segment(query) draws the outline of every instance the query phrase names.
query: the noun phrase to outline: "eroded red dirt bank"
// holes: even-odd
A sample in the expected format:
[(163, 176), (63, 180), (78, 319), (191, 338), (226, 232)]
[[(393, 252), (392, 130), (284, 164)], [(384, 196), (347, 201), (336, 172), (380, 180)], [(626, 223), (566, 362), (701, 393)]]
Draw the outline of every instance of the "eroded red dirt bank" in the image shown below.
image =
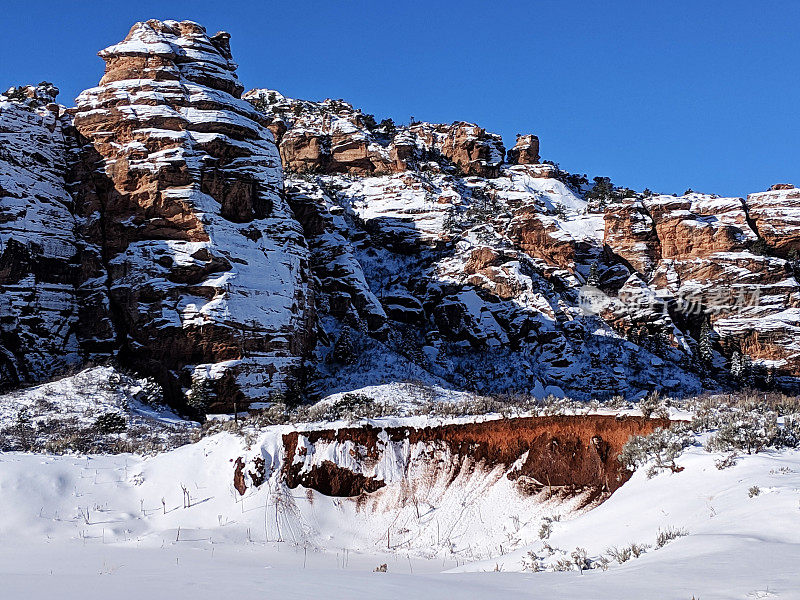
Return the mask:
[[(597, 415), (516, 418), (418, 428), (412, 427), (376, 427), (368, 425), (309, 431), (296, 431), (282, 435), (285, 454), (282, 473), (290, 489), (301, 486), (334, 496), (355, 496), (376, 491), (386, 485), (384, 480), (370, 472), (387, 448), (410, 448), (422, 443), (423, 447), (413, 460), (451, 463), (433, 465), (453, 479), (465, 469), (492, 469), (505, 466), (509, 480), (516, 481), (521, 492), (535, 493), (546, 488), (565, 493), (590, 490), (595, 498), (612, 493), (631, 477), (616, 458), (630, 436), (650, 434), (655, 428), (669, 426), (669, 420)], [(320, 448), (346, 444), (350, 467), (312, 456)], [(406, 464), (407, 473), (413, 465)]]

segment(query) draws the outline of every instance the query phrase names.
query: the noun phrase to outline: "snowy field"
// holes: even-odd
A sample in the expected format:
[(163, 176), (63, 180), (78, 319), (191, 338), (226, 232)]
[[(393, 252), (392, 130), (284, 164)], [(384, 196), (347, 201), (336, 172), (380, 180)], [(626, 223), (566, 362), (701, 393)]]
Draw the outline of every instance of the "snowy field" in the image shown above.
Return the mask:
[[(634, 543), (651, 545), (640, 557), (609, 566), (608, 571), (522, 572), (528, 551), (542, 556), (545, 541), (538, 540), (514, 552), (471, 563), (455, 554), (393, 551), (389, 553), (365, 536), (355, 536), (342, 499), (331, 499), (299, 488), (290, 492), (303, 517), (284, 509), (279, 519), (268, 483), (239, 499), (232, 486), (232, 459), (246, 451), (242, 438), (222, 433), (146, 459), (130, 455), (83, 457), (10, 453), (0, 454), (0, 580), (3, 599), (42, 598), (265, 598), (284, 594), (302, 598), (606, 598), (639, 600), (646, 598), (704, 599), (800, 598), (800, 452), (793, 450), (740, 457), (735, 466), (720, 471), (713, 463), (721, 457), (694, 446), (678, 460), (683, 472), (646, 478), (643, 469), (601, 506), (554, 523), (547, 543), (558, 555), (583, 547), (591, 558), (611, 547)], [(657, 532), (670, 528), (683, 530), (688, 534), (655, 549)], [(183, 486), (188, 489), (191, 506), (184, 508)], [(372, 572), (381, 564), (387, 564), (386, 572)]]
[[(693, 434), (694, 443), (677, 458), (678, 472), (664, 471), (649, 479), (644, 467), (600, 506), (584, 506), (581, 495), (521, 494), (502, 468), (441, 470), (424, 465), (448, 460), (447, 454), (423, 455), (413, 445), (402, 453), (385, 451), (375, 465), (358, 464), (353, 445), (316, 443), (315, 452), (300, 453), (318, 466), (324, 459), (356, 472), (373, 472), (388, 485), (365, 499), (334, 498), (301, 487), (289, 489), (281, 475), (284, 458), (283, 434), (298, 430), (296, 425), (276, 425), (190, 438), (185, 431), (199, 428), (151, 401), (147, 381), (117, 375), (112, 368), (98, 367), (61, 380), (0, 396), (0, 427), (14, 428), (23, 413), (32, 426), (59, 436), (66, 424), (91, 436), (96, 415), (112, 412), (127, 415), (129, 431), (107, 437), (129, 438), (139, 428), (177, 448), (160, 452), (153, 446), (146, 457), (132, 454), (0, 452), (0, 600), (69, 598), (265, 598), (283, 594), (301, 598), (426, 598), (701, 599), (800, 598), (800, 449), (743, 454), (722, 470), (716, 465), (729, 455), (704, 449), (710, 433)], [(411, 416), (375, 419), (374, 424), (422, 426), (497, 418), (501, 415), (434, 417), (414, 413), (413, 407), (430, 399), (414, 397), (403, 383), (358, 390)], [(234, 466), (240, 456), (251, 470), (257, 457), (265, 459), (265, 483), (255, 487), (249, 475), (244, 496), (234, 488)], [(463, 402), (462, 396), (437, 390), (437, 403)], [(637, 414), (638, 410), (587, 406), (586, 411)], [(304, 425), (303, 429), (344, 427), (348, 421)], [(671, 407), (671, 418), (687, 419), (690, 413)], [(335, 393), (319, 406), (332, 406), (344, 399)], [(579, 571), (576, 557), (592, 569)]]

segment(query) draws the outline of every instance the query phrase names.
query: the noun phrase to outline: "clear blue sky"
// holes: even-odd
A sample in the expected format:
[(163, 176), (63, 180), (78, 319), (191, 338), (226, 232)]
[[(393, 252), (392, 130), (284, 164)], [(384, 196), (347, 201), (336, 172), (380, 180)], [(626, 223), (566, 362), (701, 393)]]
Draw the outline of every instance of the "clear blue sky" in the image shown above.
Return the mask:
[(213, 33), (221, 28), (232, 33), (232, 48), (245, 87), (273, 87), (290, 96), (310, 99), (343, 98), (376, 115), (407, 123), (409, 116), (431, 121), (469, 120), (503, 135), (508, 146), (517, 133), (531, 132), (540, 136), (542, 156), (573, 172), (610, 176), (616, 184), (668, 193), (694, 190), (739, 196), (785, 180), (800, 185), (800, 34), (800, 2), (719, 0), (524, 1), (479, 0), (427, 1), (279, 1), (195, 0), (191, 2), (38, 0), (3, 2), (0, 87), (49, 79), (61, 88), (60, 102), (69, 105), (80, 90), (95, 85), (104, 70), (96, 51), (122, 39), (135, 21), (151, 18), (196, 20)]

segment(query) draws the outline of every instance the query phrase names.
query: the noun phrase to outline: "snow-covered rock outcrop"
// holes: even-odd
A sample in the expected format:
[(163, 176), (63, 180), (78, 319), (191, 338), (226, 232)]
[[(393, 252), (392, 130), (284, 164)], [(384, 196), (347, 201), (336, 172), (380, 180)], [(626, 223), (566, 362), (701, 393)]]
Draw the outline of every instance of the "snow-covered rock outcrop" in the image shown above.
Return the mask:
[(102, 245), (109, 278), (110, 300), (124, 360), (157, 376), (173, 396), (196, 381), (208, 381), (219, 407), (242, 401), (263, 400), (293, 378), (313, 337), (308, 325), (314, 310), (308, 285), (308, 255), (301, 229), (282, 196), (282, 172), (278, 152), (262, 115), (240, 97), (242, 91), (230, 52), (228, 34), (207, 35), (204, 28), (192, 22), (138, 22), (123, 41), (100, 52), (107, 70), (99, 86), (82, 92), (72, 113), (85, 177), (76, 182), (76, 200), (86, 221), (82, 229)]
[[(496, 177), (505, 157), (505, 150), (501, 137), (471, 123), (435, 124), (424, 122), (413, 122), (409, 126), (397, 127), (391, 122), (375, 123), (374, 118), (340, 99), (315, 102), (287, 98), (275, 90), (253, 89), (243, 96), (265, 113), (276, 136), (284, 166), (288, 170), (297, 172), (379, 174), (402, 172), (428, 163), (462, 171), (466, 174), (487, 177)], [(529, 160), (538, 156), (538, 138), (535, 144), (529, 139), (531, 149), (525, 153)]]
[(694, 193), (682, 197), (652, 196), (611, 205), (605, 214), (605, 245), (634, 269), (658, 301), (653, 303), (654, 310), (659, 304), (675, 318), (682, 317), (684, 332), (697, 338), (703, 319), (707, 319), (718, 337), (716, 341), (724, 354), (730, 357), (735, 351), (759, 361), (765, 378), (777, 377), (790, 386), (800, 374), (800, 289), (790, 255), (798, 240), (794, 216), (800, 209), (800, 196), (791, 188), (750, 195), (748, 199), (719, 197)]
[(13, 88), (0, 97), (0, 386), (40, 379), (80, 361), (77, 333), (78, 311), (75, 286), (79, 274), (78, 247), (74, 236), (75, 220), (71, 210), (72, 200), (65, 186), (65, 142), (58, 106), (54, 104), (57, 89), (45, 86)]

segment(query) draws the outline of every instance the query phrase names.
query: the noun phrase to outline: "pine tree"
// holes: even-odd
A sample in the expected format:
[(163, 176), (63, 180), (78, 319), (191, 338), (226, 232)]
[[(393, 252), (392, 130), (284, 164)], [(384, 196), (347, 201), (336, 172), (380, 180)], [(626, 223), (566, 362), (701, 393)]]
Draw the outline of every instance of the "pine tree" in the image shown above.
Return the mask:
[(591, 264), (589, 274), (587, 280), (587, 285), (597, 287), (599, 283), (598, 265), (597, 260)]
[(713, 353), (711, 333), (711, 329), (707, 318), (703, 320), (701, 327), (699, 342), (699, 356), (704, 366), (708, 366), (712, 365)]
[(742, 359), (741, 354), (736, 350), (731, 357), (730, 372), (733, 378), (738, 381), (740, 379), (742, 372)]
[(735, 350), (731, 358), (731, 363), (730, 372), (734, 379), (741, 385), (749, 381), (752, 368), (752, 362), (750, 357)]
[(775, 384), (775, 371), (774, 367), (769, 367), (766, 374), (764, 384), (765, 388), (769, 390), (773, 388)]
[(585, 196), (589, 202), (590, 206), (597, 210), (603, 210), (607, 204), (614, 200), (614, 187), (609, 177), (595, 177), (593, 187)]
[(331, 354), (331, 359), (333, 362), (345, 365), (354, 363), (357, 359), (357, 357), (350, 334), (350, 328), (345, 326), (335, 344)]
[(396, 131), (396, 126), (392, 118), (386, 118), (381, 121), (378, 126), (380, 128), (388, 135), (394, 135)]
[(193, 376), (191, 385), (188, 396), (187, 403), (188, 407), (201, 422), (205, 421), (206, 414), (211, 402), (212, 389), (211, 384), (205, 377), (197, 375)]

